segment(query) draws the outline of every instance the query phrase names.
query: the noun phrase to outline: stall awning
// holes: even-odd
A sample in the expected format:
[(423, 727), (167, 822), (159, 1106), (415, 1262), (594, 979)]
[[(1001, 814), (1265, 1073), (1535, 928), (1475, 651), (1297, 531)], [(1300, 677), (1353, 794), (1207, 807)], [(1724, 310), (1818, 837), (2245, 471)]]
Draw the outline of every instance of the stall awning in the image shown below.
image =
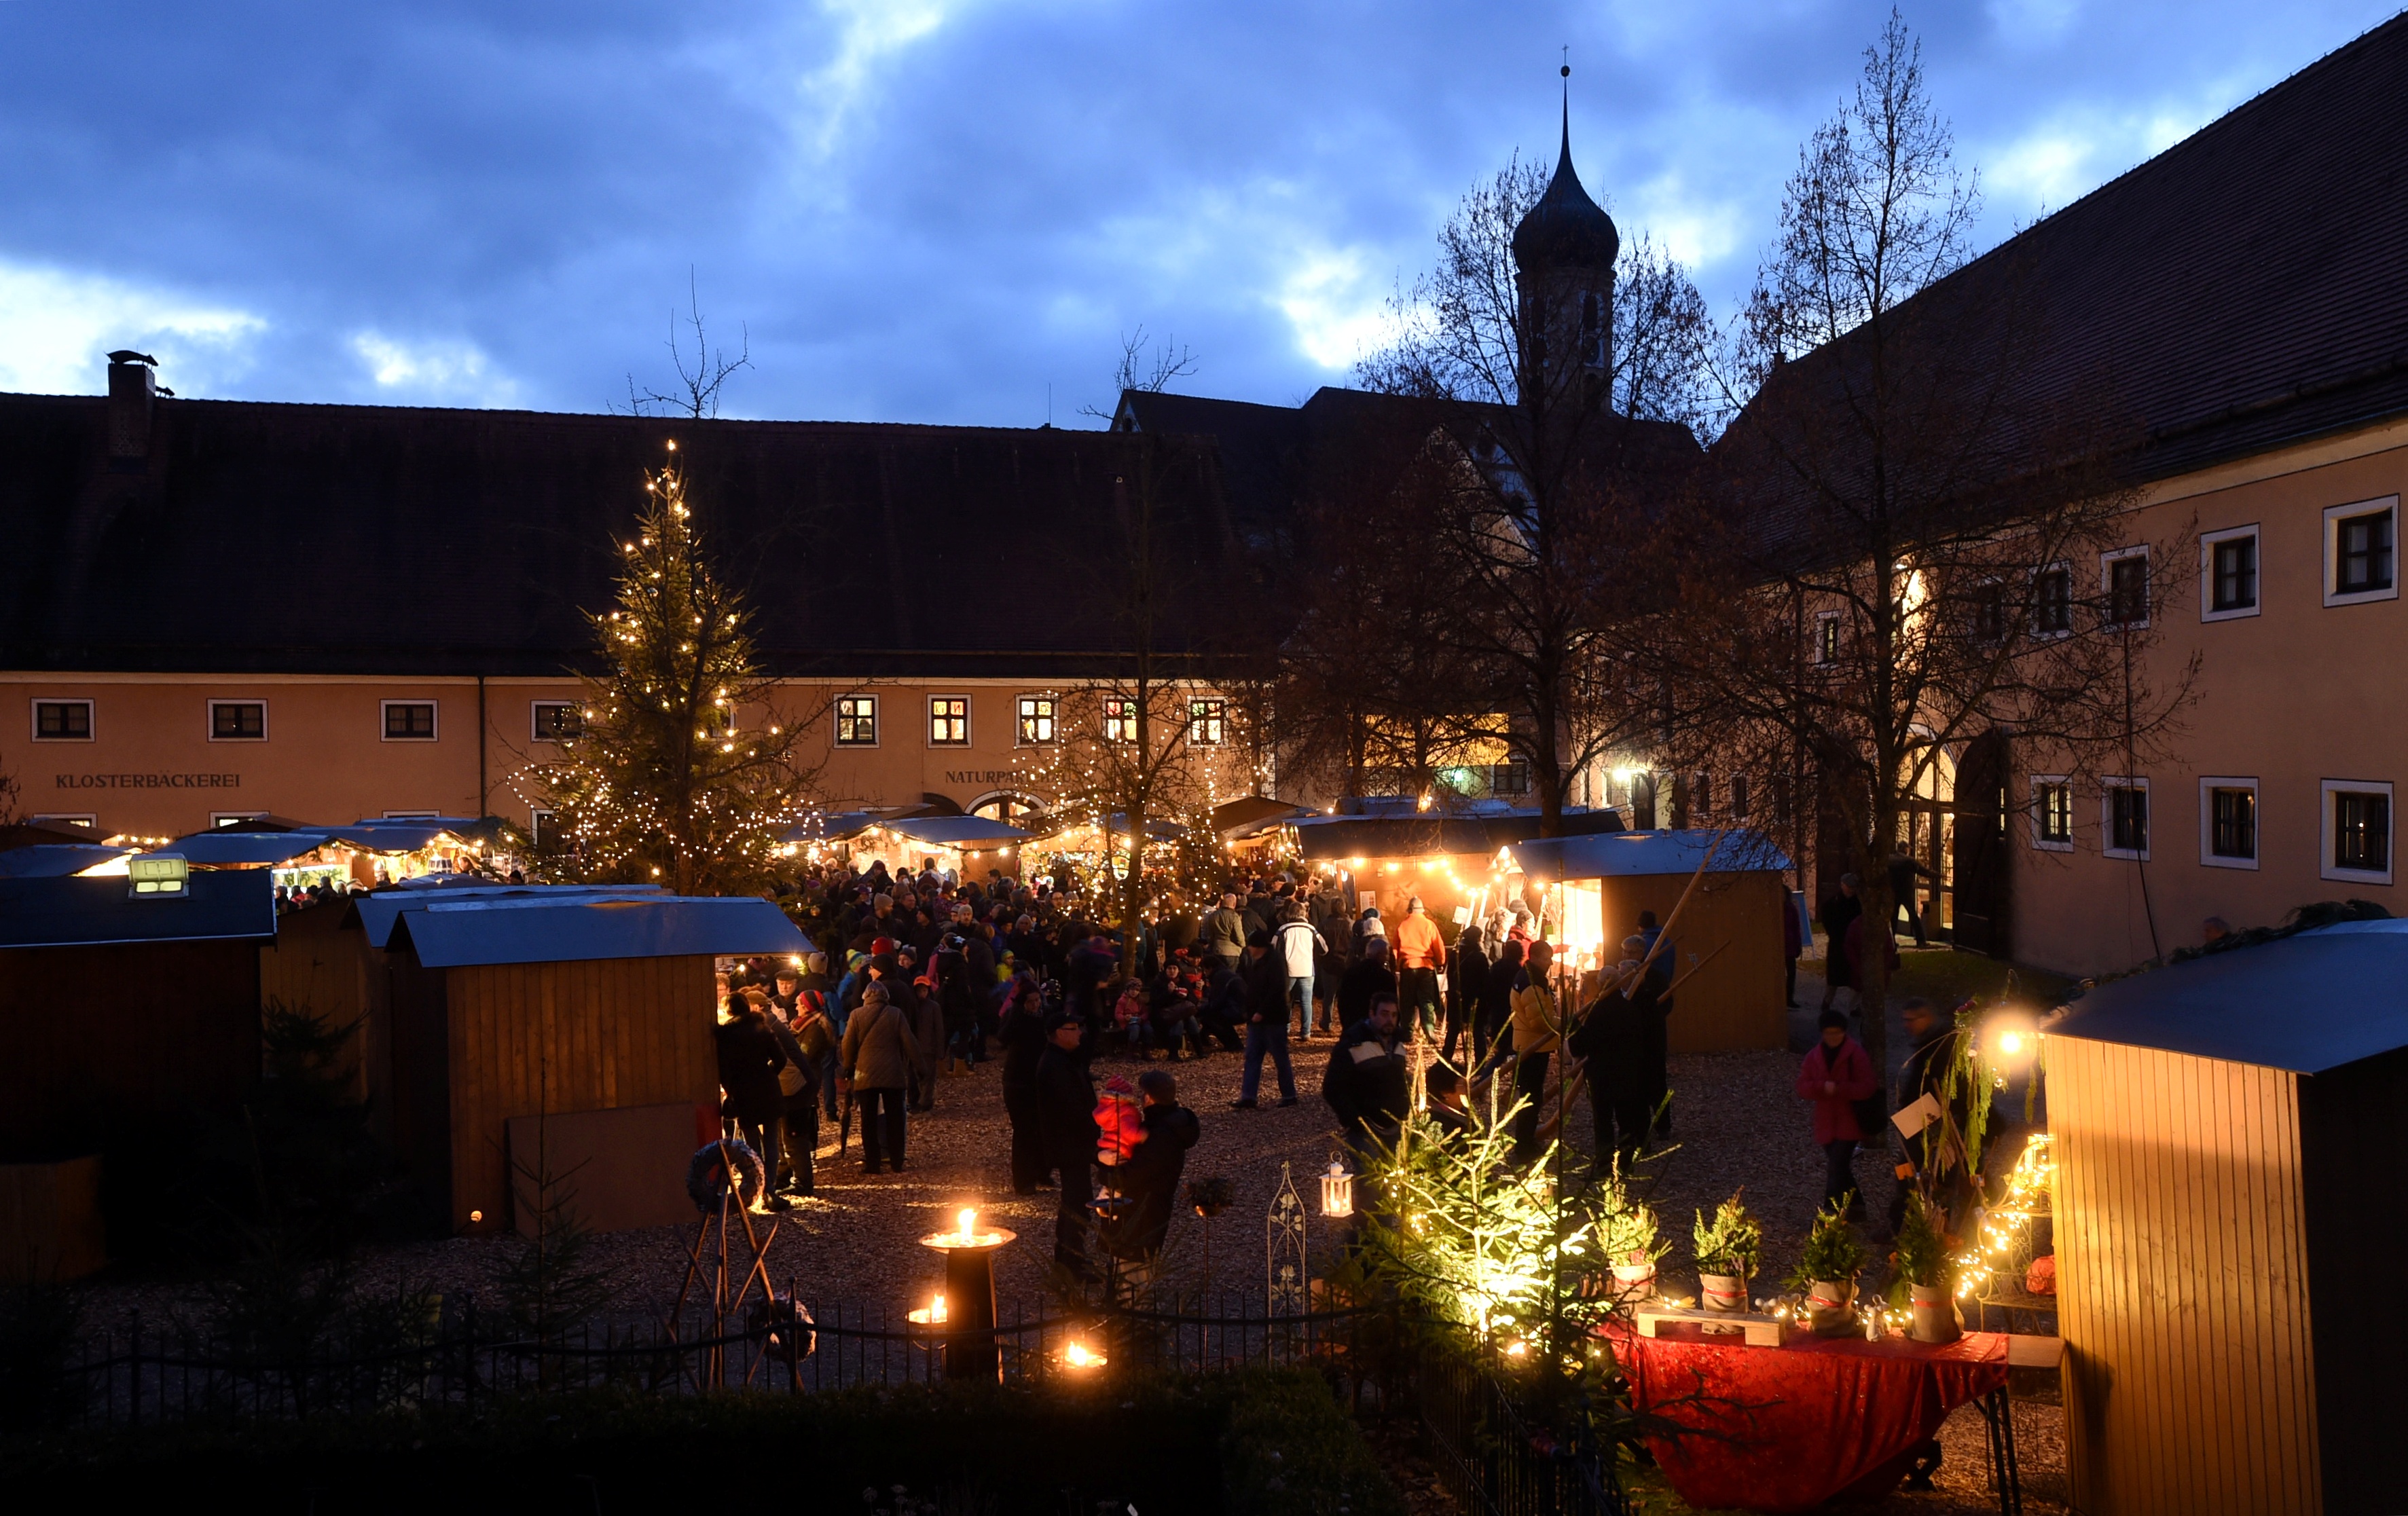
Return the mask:
[(2157, 1049), (2195, 1056), (2315, 1074), (2408, 1046), (2408, 919), (2345, 922), (2205, 955), (2100, 985), (2046, 1029), (2047, 1035)]
[[(274, 938), (277, 927), (272, 879), (260, 870), (191, 874), (183, 896), (133, 896), (123, 878), (65, 878), (0, 879), (0, 949), (111, 945), (173, 941)], [(171, 994), (172, 985), (151, 987)]]
[(665, 896), (535, 903), (497, 909), (494, 902), (438, 900), (401, 914), (388, 941), (392, 951), (410, 950), (425, 966), (439, 967), (696, 955), (804, 955), (815, 951), (811, 942), (777, 907), (763, 899)]
[[(373, 947), (386, 949), (395, 922), (403, 912), (423, 910), (441, 901), (481, 900), (491, 903), (558, 904), (572, 901), (627, 898), (652, 899), (667, 897), (661, 887), (648, 884), (603, 885), (509, 885), (486, 880), (429, 888), (403, 886), (354, 897), (356, 916)], [(468, 880), (474, 876), (450, 876)]]
[(132, 849), (93, 844), (46, 844), (10, 850), (0, 853), (0, 878), (57, 878), (72, 876), (128, 855)]
[(929, 845), (959, 849), (994, 849), (1025, 842), (1033, 834), (1003, 822), (977, 816), (928, 816), (892, 821), (882, 823), (887, 830), (901, 837)]
[(322, 829), (331, 837), (366, 851), (382, 853), (415, 852), (441, 838), (458, 835), (456, 827), (432, 820), (422, 822), (366, 822)]
[(1281, 825), (1311, 817), (1316, 813), (1309, 808), (1269, 797), (1257, 795), (1241, 797), (1216, 807), (1213, 811), (1213, 825), (1220, 836), (1232, 840), (1256, 836)]
[(321, 827), (281, 832), (246, 832), (217, 830), (194, 834), (173, 842), (159, 851), (181, 855), (192, 865), (206, 866), (273, 865), (313, 851), (329, 840), (329, 833)]
[(1712, 847), (1711, 871), (1717, 873), (1788, 869), (1790, 860), (1761, 833), (1648, 830), (1517, 841), (1510, 845), (1512, 857), (1528, 877), (1548, 880), (1577, 880), (1694, 873)]

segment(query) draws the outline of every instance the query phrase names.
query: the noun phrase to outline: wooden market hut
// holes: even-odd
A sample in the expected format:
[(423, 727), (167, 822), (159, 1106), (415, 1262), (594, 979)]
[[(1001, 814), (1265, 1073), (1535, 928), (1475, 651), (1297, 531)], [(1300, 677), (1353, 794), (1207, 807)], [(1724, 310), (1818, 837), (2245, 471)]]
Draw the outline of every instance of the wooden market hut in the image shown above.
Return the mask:
[(1527, 880), (1565, 889), (1567, 908), (1562, 939), (1577, 951), (1596, 946), (1608, 964), (1618, 960), (1620, 942), (1637, 930), (1641, 911), (1653, 910), (1660, 922), (1669, 921), (1702, 861), (1709, 869), (1673, 929), (1672, 973), (1678, 988), (1667, 1032), (1670, 1051), (1688, 1053), (1789, 1047), (1783, 913), (1792, 908), (1784, 875), (1790, 861), (1758, 833), (1644, 830), (1512, 843), (1511, 851)]
[(575, 892), (549, 897), (518, 891), (467, 897), (441, 890), (375, 896), (363, 922), (372, 944), (382, 926), (394, 1151), (453, 1231), (489, 1231), (532, 1220), (513, 1213), (512, 1166), (533, 1166), (533, 1144), (543, 1143), (545, 1168), (574, 1176), (577, 1209), (597, 1230), (668, 1223), (691, 1212), (681, 1189), (685, 1162), (695, 1147), (719, 1130), (713, 973), (719, 956), (807, 954), (811, 942), (767, 900)]
[(179, 894), (136, 894), (124, 877), (0, 878), (0, 1278), (35, 1258), (36, 1270), (70, 1278), (100, 1266), (100, 1155), (110, 1151), (149, 1162), (159, 1154), (146, 1144), (164, 1125), (237, 1107), (260, 1079), (258, 945), (276, 932), (272, 888), (264, 873), (193, 873)]
[(2353, 922), (2210, 954), (2100, 986), (2046, 1028), (2042, 1044), (2055, 1164), (2054, 1223), (2073, 1505), (2092, 1516), (2267, 1516), (2324, 1511), (2342, 1516), (2408, 1509), (2408, 1469), (2392, 1439), (2408, 1417), (2408, 1384), (2399, 1371), (2408, 1334), (2389, 1298), (2408, 1239), (2399, 1181), (2401, 1114), (2408, 1108), (2408, 921)]

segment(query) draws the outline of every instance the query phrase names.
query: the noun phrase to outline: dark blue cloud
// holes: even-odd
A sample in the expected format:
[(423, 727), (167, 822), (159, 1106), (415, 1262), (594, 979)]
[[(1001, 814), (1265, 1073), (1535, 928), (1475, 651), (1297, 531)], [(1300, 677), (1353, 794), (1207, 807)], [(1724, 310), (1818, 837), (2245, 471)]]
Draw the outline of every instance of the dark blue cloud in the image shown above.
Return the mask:
[[(0, 387), (96, 388), (100, 350), (151, 343), (184, 393), (595, 408), (667, 373), (662, 340), (692, 267), (721, 333), (747, 329), (755, 365), (730, 391), (740, 414), (1025, 423), (1099, 401), (1121, 331), (1174, 332), (1204, 360), (1195, 389), (1278, 402), (1342, 378), (1391, 290), (1426, 262), (1431, 232), (1459, 194), (1514, 153), (1553, 155), (1557, 46), (1573, 47), (1575, 152), (1624, 226), (1672, 246), (1726, 309), (1743, 289), (1801, 138), (1841, 96), (1887, 8), (1883, 4), (1624, 6), (988, 4), (886, 0), (822, 5), (220, 5), (203, 7), (0, 0)], [(1984, 169), (1991, 238), (2075, 196), (2384, 18), (2380, 4), (1995, 2), (1910, 9), (1964, 160)]]

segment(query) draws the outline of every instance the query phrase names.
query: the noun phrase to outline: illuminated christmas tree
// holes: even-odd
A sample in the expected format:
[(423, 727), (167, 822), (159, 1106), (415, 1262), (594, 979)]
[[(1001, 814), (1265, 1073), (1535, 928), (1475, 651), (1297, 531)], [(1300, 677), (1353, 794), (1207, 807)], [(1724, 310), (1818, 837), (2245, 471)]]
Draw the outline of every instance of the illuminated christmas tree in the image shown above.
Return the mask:
[(536, 766), (544, 806), (557, 817), (555, 872), (586, 880), (663, 883), (680, 894), (750, 894), (766, 887), (781, 854), (781, 834), (800, 817), (816, 769), (796, 760), (807, 722), (781, 711), (779, 688), (757, 665), (743, 597), (714, 575), (687, 503), (683, 478), (673, 458), (646, 480), (647, 501), (631, 535), (623, 543), (616, 608), (588, 616), (602, 670), (583, 679), (580, 730), (562, 740), (560, 760)]

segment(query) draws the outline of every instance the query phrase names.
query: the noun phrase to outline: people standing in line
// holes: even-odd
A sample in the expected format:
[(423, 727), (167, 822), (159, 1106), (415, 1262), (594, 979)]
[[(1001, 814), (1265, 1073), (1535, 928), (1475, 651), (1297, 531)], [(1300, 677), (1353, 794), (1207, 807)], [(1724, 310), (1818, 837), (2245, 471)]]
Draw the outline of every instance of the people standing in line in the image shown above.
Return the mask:
[(1622, 1169), (1627, 1172), (1645, 1141), (1654, 1116), (1653, 1091), (1656, 1078), (1650, 1044), (1660, 1039), (1650, 1028), (1660, 1028), (1664, 1016), (1652, 978), (1636, 973), (1646, 951), (1643, 937), (1634, 935), (1623, 942), (1624, 960), (1567, 1042), (1568, 1051), (1583, 1059), (1595, 1134), (1594, 1152), (1601, 1161), (1609, 1152), (1617, 1156)]
[(1412, 1108), (1410, 1063), (1399, 1037), (1398, 1001), (1393, 992), (1374, 995), (1364, 1018), (1345, 1028), (1329, 1056), (1322, 1085), (1322, 1097), (1339, 1118), (1343, 1138), (1363, 1165), (1393, 1147)]
[(1560, 1041), (1560, 1021), (1548, 978), (1553, 965), (1553, 945), (1542, 939), (1529, 944), (1526, 959), (1516, 978), (1511, 1000), (1516, 1095), (1525, 1102), (1514, 1117), (1512, 1157), (1516, 1165), (1526, 1165), (1537, 1156), (1540, 1110), (1546, 1091), (1549, 1058)]
[(898, 1174), (906, 1169), (906, 1094), (914, 1076), (923, 1072), (924, 1053), (904, 1010), (892, 1002), (885, 980), (870, 984), (846, 1029), (838, 1054), (843, 1072), (838, 1089), (853, 1100), (861, 1121), (864, 1175), (877, 1174), (882, 1163)]
[(1825, 976), (1826, 986), (1819, 1010), (1831, 1010), (1837, 991), (1854, 986), (1844, 949), (1848, 929), (1862, 914), (1863, 906), (1856, 894), (1860, 881), (1856, 874), (1848, 873), (1841, 876), (1838, 894), (1824, 903), (1822, 915), (1826, 942)]
[(1178, 1102), (1176, 1079), (1165, 1070), (1146, 1070), (1136, 1081), (1144, 1103), (1141, 1116), (1143, 1137), (1129, 1159), (1118, 1166), (1114, 1178), (1125, 1203), (1110, 1234), (1108, 1245), (1113, 1256), (1123, 1262), (1123, 1280), (1134, 1286), (1148, 1282), (1167, 1239), (1187, 1154), (1200, 1137), (1200, 1124), (1195, 1114)]
[(1055, 1262), (1083, 1282), (1095, 1277), (1085, 1248), (1094, 1194), (1093, 1173), (1098, 1133), (1093, 1115), (1096, 1098), (1085, 1058), (1082, 1054), (1084, 1023), (1066, 1011), (1056, 1011), (1045, 1021), (1047, 1043), (1038, 1065), (1036, 1085), (1039, 1125), (1046, 1161), (1060, 1172), (1055, 1235)]
[(1846, 1016), (1836, 1010), (1819, 1014), (1819, 1040), (1806, 1055), (1795, 1085), (1798, 1096), (1813, 1102), (1813, 1134), (1828, 1161), (1824, 1206), (1844, 1203), (1850, 1220), (1862, 1220), (1865, 1208), (1854, 1177), (1853, 1160), (1859, 1143), (1868, 1136), (1857, 1120), (1857, 1104), (1876, 1094), (1880, 1082), (1865, 1047), (1848, 1032)]
[(716, 1029), (716, 1049), (720, 1083), (724, 1093), (724, 1113), (735, 1121), (765, 1167), (765, 1189), (760, 1203), (768, 1209), (789, 1209), (789, 1203), (779, 1194), (781, 1097), (779, 1073), (785, 1060), (764, 1014), (742, 990), (731, 991), (725, 1005), (725, 1018)]
[(1449, 1014), (1443, 1056), (1449, 1064), (1456, 1063), (1458, 1037), (1469, 1038), (1471, 1046), (1462, 1067), (1478, 1062), (1480, 1051), (1480, 1008), (1485, 990), (1490, 966), (1477, 921), (1466, 925), (1458, 937), (1449, 968)]
[(1297, 1008), (1298, 1034), (1308, 1041), (1315, 1033), (1314, 982), (1318, 957), (1327, 949), (1319, 932), (1311, 924), (1302, 903), (1291, 903), (1282, 912), (1283, 920), (1272, 935), (1273, 952), (1280, 959), (1285, 979), (1284, 994)]
[(1047, 1042), (1044, 1027), (1047, 1012), (1034, 971), (1024, 969), (1006, 990), (999, 1037), (1004, 1050), (1001, 1074), (1002, 1094), (1010, 1131), (1010, 1171), (1015, 1194), (1031, 1194), (1047, 1188), (1051, 1171), (1043, 1145), (1037, 1102), (1037, 1070)]
[(1447, 963), (1447, 951), (1437, 923), (1430, 919), (1420, 897), (1409, 897), (1405, 917), (1398, 922), (1394, 937), (1400, 1012), (1409, 1034), (1437, 1045), (1443, 1023), (1440, 974)]
[(1398, 989), (1398, 979), (1391, 965), (1388, 941), (1383, 936), (1368, 938), (1358, 961), (1347, 970), (1340, 985), (1338, 1007), (1340, 1027), (1351, 1027), (1366, 1016), (1374, 998), (1383, 994), (1396, 997)]
[(1256, 1108), (1262, 1062), (1267, 1053), (1274, 1063), (1281, 1091), (1280, 1106), (1294, 1106), (1297, 1100), (1287, 1035), (1286, 977), (1283, 964), (1270, 953), (1268, 935), (1256, 934), (1247, 944), (1244, 974), (1247, 1023), (1240, 1093), (1231, 1108)]

